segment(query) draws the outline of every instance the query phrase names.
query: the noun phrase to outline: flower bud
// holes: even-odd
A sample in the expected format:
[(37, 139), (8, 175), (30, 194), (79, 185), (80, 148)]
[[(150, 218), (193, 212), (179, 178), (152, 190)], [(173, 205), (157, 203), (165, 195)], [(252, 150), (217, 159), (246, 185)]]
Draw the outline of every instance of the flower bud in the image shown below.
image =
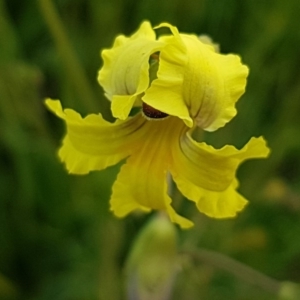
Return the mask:
[(295, 283), (286, 281), (281, 283), (281, 286), (279, 290), (278, 297), (279, 300), (296, 300), (300, 299), (300, 285)]
[(164, 215), (158, 215), (152, 219), (140, 233), (132, 248), (126, 264), (126, 287), (129, 300), (169, 300), (176, 273), (177, 247), (177, 239), (175, 227)]

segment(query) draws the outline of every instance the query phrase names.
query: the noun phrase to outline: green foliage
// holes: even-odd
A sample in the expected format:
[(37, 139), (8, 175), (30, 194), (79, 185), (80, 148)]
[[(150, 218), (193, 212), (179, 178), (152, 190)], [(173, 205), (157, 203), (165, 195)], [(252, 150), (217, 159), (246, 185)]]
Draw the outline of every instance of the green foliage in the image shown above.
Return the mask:
[[(221, 47), (221, 52), (238, 52), (251, 70), (246, 93), (238, 103), (238, 115), (230, 124), (215, 133), (204, 135), (207, 141), (217, 146), (231, 143), (241, 147), (252, 135), (265, 135), (273, 152), (268, 160), (245, 163), (239, 171), (240, 190), (250, 201), (250, 205), (234, 220), (212, 220), (196, 212), (190, 203), (181, 203), (181, 211), (192, 217), (196, 224), (195, 229), (181, 232), (181, 244), (208, 248), (231, 256), (274, 278), (281, 280), (300, 282), (300, 241), (298, 237), (300, 230), (300, 143), (299, 134), (300, 92), (299, 49), (300, 41), (298, 0), (254, 2), (249, 0), (199, 0), (147, 0), (143, 1), (125, 0), (98, 1), (94, 0), (52, 0), (62, 27), (53, 29), (53, 15), (47, 20), (51, 9), (45, 7), (49, 1), (43, 0), (32, 1), (0, 0), (0, 299), (9, 300), (59, 300), (122, 299), (122, 274), (126, 255), (137, 232), (143, 225), (147, 216), (131, 216), (123, 220), (116, 219), (109, 212), (108, 203), (111, 187), (119, 167), (81, 177), (68, 175), (58, 160), (56, 152), (64, 132), (62, 124), (46, 111), (43, 102), (44, 97), (60, 98), (65, 105), (85, 113), (100, 111), (110, 121), (109, 105), (96, 81), (97, 72), (101, 65), (100, 49), (110, 47), (117, 33), (131, 34), (145, 18), (156, 24), (166, 21), (176, 25), (181, 31), (209, 34)], [(187, 262), (177, 279), (174, 299), (192, 299), (272, 300), (275, 296), (263, 290), (250, 286), (229, 274), (204, 263), (195, 266)]]

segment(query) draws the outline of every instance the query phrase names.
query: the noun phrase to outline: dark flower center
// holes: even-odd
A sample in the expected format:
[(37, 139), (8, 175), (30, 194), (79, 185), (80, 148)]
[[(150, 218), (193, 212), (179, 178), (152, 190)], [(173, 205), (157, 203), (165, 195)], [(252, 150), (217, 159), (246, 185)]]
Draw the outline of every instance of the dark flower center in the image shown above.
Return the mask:
[(165, 118), (169, 115), (165, 113), (158, 110), (147, 104), (143, 102), (142, 107), (143, 113), (147, 118), (154, 119), (160, 119)]

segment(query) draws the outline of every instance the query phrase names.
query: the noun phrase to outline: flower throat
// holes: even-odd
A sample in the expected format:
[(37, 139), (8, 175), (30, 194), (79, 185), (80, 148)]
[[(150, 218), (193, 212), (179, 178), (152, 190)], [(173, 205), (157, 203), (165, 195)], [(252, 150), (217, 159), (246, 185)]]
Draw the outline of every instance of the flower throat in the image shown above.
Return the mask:
[[(148, 119), (156, 119), (154, 120), (163, 119), (169, 116), (168, 115), (168, 114), (156, 109), (153, 107), (144, 102), (142, 102), (142, 107), (143, 115)], [(150, 86), (152, 82), (152, 81), (156, 79), (157, 77), (157, 73), (159, 65), (159, 52), (156, 52), (150, 56), (149, 63), (149, 70)]]

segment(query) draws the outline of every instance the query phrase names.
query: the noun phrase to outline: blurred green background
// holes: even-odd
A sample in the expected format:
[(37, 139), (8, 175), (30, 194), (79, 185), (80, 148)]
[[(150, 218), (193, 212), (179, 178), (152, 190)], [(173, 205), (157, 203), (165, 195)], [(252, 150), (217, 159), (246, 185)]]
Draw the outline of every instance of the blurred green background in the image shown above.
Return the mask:
[[(60, 98), (65, 107), (71, 107), (84, 114), (99, 111), (110, 121), (109, 104), (96, 80), (98, 70), (101, 66), (100, 49), (111, 46), (116, 35), (122, 33), (128, 35), (137, 29), (142, 20), (149, 19), (154, 26), (165, 20), (177, 26), (181, 32), (206, 33), (220, 44), (223, 53), (238, 53), (251, 69), (246, 93), (238, 103), (238, 115), (230, 124), (215, 133), (205, 135), (206, 140), (216, 146), (230, 143), (240, 147), (252, 136), (264, 135), (272, 149), (270, 159), (246, 162), (239, 170), (240, 190), (251, 202), (235, 220), (212, 220), (197, 212), (193, 205), (185, 201), (180, 207), (181, 212), (195, 221), (196, 226), (188, 231), (179, 231), (181, 245), (211, 249), (232, 257), (278, 280), (300, 281), (300, 70), (300, 55), (299, 0), (240, 1), (236, 0), (142, 0), (58, 0), (53, 2), (57, 15), (53, 14), (48, 0), (26, 1), (0, 0), (0, 299), (61, 300), (126, 299), (122, 290), (122, 273), (124, 262), (134, 238), (149, 216), (132, 216), (119, 220), (110, 213), (108, 203), (112, 184), (120, 166), (85, 176), (69, 176), (55, 154), (65, 130), (63, 124), (46, 110), (42, 100), (46, 97)], [(232, 300), (275, 299), (271, 293), (250, 285), (207, 263), (195, 264), (186, 263), (177, 279), (173, 299)]]

